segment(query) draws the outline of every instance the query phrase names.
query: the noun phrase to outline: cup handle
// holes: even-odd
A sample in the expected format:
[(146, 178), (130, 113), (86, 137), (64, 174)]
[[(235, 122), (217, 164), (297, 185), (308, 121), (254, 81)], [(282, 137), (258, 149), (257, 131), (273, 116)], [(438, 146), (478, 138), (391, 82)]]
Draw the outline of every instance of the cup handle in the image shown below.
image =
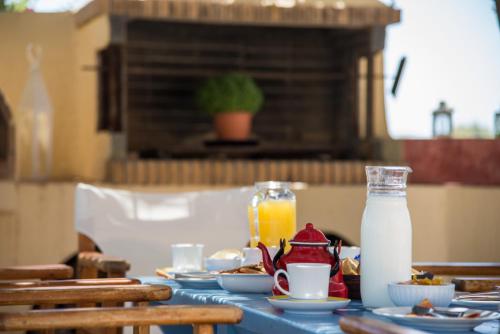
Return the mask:
[(289, 291), (283, 289), (279, 284), (278, 278), (279, 274), (284, 274), (288, 281), (289, 283), (289, 276), (286, 271), (282, 269), (278, 269), (275, 273), (274, 275), (274, 279), (275, 285), (278, 289), (278, 290), (284, 294), (289, 296), (291, 295)]

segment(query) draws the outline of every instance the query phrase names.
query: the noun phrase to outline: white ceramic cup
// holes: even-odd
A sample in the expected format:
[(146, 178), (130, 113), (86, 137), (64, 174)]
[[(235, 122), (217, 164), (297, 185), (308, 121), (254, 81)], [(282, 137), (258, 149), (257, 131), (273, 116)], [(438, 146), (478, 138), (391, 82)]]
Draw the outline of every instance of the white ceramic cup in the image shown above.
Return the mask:
[(171, 244), (172, 260), (173, 270), (176, 272), (184, 272), (201, 271), (203, 263), (203, 251), (204, 245), (200, 244), (191, 244), (186, 243), (182, 244)]
[[(330, 264), (318, 263), (291, 263), (286, 265), (287, 271), (280, 269), (275, 272), (274, 277), (274, 281), (277, 288), (283, 293), (291, 297), (296, 299), (319, 300), (328, 298), (329, 282), (331, 266)], [(284, 274), (287, 279), (289, 287), (289, 291), (285, 290), (279, 285), (278, 276), (280, 274)]]

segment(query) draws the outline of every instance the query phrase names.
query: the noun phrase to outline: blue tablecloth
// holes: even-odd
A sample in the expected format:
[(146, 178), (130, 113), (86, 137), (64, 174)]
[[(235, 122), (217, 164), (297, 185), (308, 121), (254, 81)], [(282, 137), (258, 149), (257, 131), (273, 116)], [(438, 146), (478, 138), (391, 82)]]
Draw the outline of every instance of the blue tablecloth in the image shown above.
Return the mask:
[[(347, 315), (368, 317), (386, 321), (388, 320), (376, 316), (371, 312), (363, 308), (359, 301), (352, 301), (346, 309), (338, 310), (329, 315), (311, 315), (303, 316), (287, 314), (272, 307), (262, 294), (234, 294), (221, 290), (205, 290), (183, 289), (173, 281), (155, 277), (140, 277), (141, 281), (148, 284), (165, 284), (173, 287), (173, 296), (169, 301), (161, 302), (167, 304), (207, 305), (222, 304), (237, 306), (243, 310), (244, 316), (241, 324), (229, 326), (218, 326), (217, 334), (230, 334), (267, 333), (278, 334), (295, 333), (299, 334), (342, 333), (338, 323), (340, 317)], [(477, 332), (487, 334), (499, 333), (499, 321), (482, 324), (474, 330)], [(168, 327), (168, 334), (192, 333), (192, 328), (187, 326), (178, 326), (174, 328)]]

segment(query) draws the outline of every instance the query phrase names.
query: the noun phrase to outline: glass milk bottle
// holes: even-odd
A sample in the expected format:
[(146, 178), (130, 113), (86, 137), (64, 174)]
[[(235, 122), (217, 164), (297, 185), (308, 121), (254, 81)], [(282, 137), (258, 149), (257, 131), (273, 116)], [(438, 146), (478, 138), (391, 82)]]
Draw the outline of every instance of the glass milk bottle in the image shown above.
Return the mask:
[(411, 279), (412, 253), (412, 227), (406, 199), (406, 186), (407, 176), (412, 170), (408, 167), (398, 167), (366, 166), (368, 190), (366, 204), (362, 219), (361, 232), (361, 261), (360, 266), (362, 303), (366, 307), (384, 307), (393, 305), (388, 294), (388, 283), (404, 281)]

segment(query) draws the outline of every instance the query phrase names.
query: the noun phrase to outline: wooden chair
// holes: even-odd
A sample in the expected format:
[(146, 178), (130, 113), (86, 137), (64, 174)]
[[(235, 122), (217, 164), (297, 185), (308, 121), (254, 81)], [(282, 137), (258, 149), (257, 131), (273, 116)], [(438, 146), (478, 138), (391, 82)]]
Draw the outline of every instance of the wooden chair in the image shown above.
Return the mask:
[[(22, 282), (4, 283), (0, 290), (0, 306), (25, 305), (36, 305), (41, 309), (53, 309), (58, 305), (63, 305), (74, 304), (86, 307), (95, 306), (97, 302), (102, 306), (109, 306), (122, 305), (126, 302), (132, 302), (136, 305), (147, 306), (150, 301), (155, 301), (168, 300), (171, 296), (171, 288), (167, 286), (161, 286), (143, 285), (136, 281), (120, 280), (114, 279), (112, 283), (105, 279), (96, 284), (95, 280), (78, 280), (47, 282)], [(105, 334), (118, 334), (122, 332), (122, 328), (107, 326)], [(102, 333), (101, 329), (97, 331), (92, 330), (93, 333)], [(52, 333), (44, 330), (44, 334)]]
[[(0, 330), (25, 330), (38, 329), (47, 334), (58, 328), (85, 328), (85, 332), (102, 332), (101, 328), (106, 328), (105, 334), (120, 333), (122, 326), (134, 326), (134, 332), (138, 334), (148, 334), (150, 325), (192, 324), (196, 333), (213, 333), (213, 324), (234, 324), (242, 319), (242, 311), (236, 307), (216, 306), (169, 306), (147, 307), (151, 301), (159, 301), (168, 300), (171, 296), (171, 288), (163, 285), (143, 285), (137, 279), (119, 278), (49, 280), (32, 280), (42, 278), (63, 278), (72, 276), (72, 268), (64, 265), (54, 265), (52, 266), (32, 266), (0, 268), (0, 279), (25, 279), (25, 281), (0, 282), (0, 306), (19, 305), (39, 305), (42, 310), (20, 312), (0, 313)], [(63, 304), (77, 304), (86, 308), (60, 309), (45, 310)], [(133, 301), (135, 307), (108, 307), (122, 304)], [(95, 260), (103, 259), (112, 264), (112, 259), (100, 255), (91, 257)], [(101, 308), (89, 307), (100, 303)]]
[(90, 308), (86, 309), (44, 310), (8, 313), (0, 313), (0, 331), (21, 330), (48, 330), (61, 329), (113, 327), (134, 326), (134, 334), (149, 334), (149, 325), (182, 325), (191, 324), (195, 334), (213, 334), (213, 324), (235, 324), (241, 321), (243, 313), (239, 308), (230, 306), (159, 306), (153, 307), (107, 308)]
[(342, 317), (339, 322), (340, 327), (345, 333), (350, 334), (424, 334), (425, 332), (405, 327), (400, 326), (390, 323), (368, 318), (356, 317)]

